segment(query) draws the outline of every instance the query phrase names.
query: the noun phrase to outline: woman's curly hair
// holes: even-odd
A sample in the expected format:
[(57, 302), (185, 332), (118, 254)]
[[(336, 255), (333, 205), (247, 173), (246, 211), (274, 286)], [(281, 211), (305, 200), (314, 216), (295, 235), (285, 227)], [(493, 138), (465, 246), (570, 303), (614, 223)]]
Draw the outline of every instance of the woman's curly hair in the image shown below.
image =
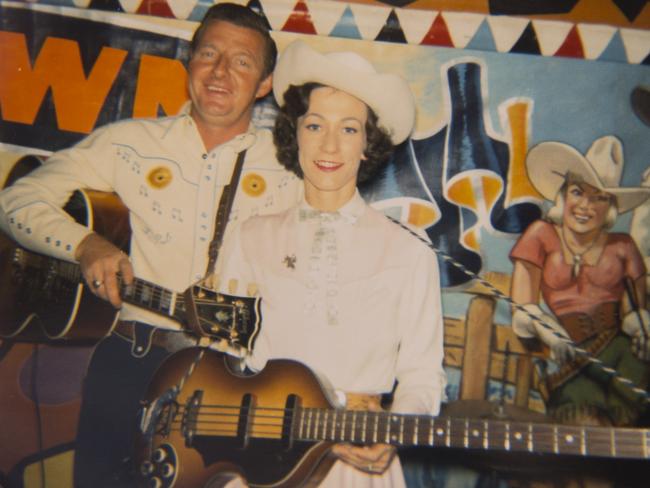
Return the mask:
[[(299, 165), (297, 134), (298, 119), (306, 113), (309, 107), (309, 100), (311, 92), (316, 88), (325, 86), (318, 83), (307, 83), (299, 86), (291, 85), (284, 94), (284, 103), (277, 116), (273, 133), (277, 159), (286, 168), (302, 179), (303, 173)], [(366, 159), (362, 161), (359, 170), (357, 182), (362, 183), (368, 180), (378, 172), (389, 160), (394, 148), (389, 135), (387, 131), (378, 125), (378, 118), (372, 109), (368, 106), (368, 117), (365, 125), (367, 142), (364, 154)]]

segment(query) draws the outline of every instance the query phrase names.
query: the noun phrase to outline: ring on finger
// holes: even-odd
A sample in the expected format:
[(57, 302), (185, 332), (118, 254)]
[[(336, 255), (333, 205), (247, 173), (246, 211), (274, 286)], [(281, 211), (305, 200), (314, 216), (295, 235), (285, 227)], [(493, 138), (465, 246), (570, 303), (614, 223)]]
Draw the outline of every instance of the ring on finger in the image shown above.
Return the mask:
[(103, 281), (95, 279), (95, 280), (92, 281), (92, 285), (94, 289), (97, 289), (102, 286), (103, 282)]

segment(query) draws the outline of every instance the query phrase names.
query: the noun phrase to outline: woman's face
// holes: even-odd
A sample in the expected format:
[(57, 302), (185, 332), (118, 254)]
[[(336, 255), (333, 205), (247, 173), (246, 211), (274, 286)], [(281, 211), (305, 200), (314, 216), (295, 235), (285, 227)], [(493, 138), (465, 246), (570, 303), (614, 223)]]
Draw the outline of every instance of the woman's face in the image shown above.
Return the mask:
[(313, 198), (327, 198), (331, 202), (339, 202), (341, 207), (353, 196), (356, 188), (357, 175), (361, 161), (365, 159), (366, 137), (365, 127), (368, 113), (366, 104), (353, 96), (330, 87), (318, 87), (311, 92), (307, 112), (298, 119), (297, 134), (299, 163), (303, 172), (306, 196), (309, 203), (314, 205)]
[(572, 183), (567, 187), (563, 217), (563, 224), (576, 233), (588, 233), (602, 229), (605, 224), (607, 216), (612, 200), (611, 195), (585, 183)]

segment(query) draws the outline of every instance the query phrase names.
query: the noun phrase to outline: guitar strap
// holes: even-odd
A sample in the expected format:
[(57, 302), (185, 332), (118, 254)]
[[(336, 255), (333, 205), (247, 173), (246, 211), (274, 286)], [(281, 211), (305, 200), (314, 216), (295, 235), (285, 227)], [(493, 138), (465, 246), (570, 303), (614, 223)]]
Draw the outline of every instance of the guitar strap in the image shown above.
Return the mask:
[(224, 188), (220, 200), (216, 216), (215, 223), (214, 234), (208, 250), (209, 261), (206, 269), (205, 278), (214, 272), (214, 270), (225, 233), (233, 203), (236, 195), (239, 182), (246, 154), (246, 150), (242, 150), (238, 155), (233, 171), (230, 182)]
[[(224, 188), (219, 203), (215, 221), (214, 233), (208, 249), (208, 255), (209, 259), (205, 274), (204, 279), (208, 278), (213, 272), (216, 264), (225, 233), (233, 203), (235, 198), (246, 154), (246, 150), (242, 150), (238, 155), (230, 181)], [(184, 296), (186, 307), (187, 321), (190, 331), (199, 337), (210, 337), (209, 331), (202, 330), (199, 321), (193, 291), (194, 287), (192, 286), (185, 291)]]

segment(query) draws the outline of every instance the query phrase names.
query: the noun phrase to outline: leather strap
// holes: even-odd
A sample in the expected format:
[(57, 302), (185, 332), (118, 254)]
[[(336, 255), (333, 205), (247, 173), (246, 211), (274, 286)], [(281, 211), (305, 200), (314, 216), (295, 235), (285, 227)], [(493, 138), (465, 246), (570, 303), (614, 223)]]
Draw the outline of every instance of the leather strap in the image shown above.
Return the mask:
[(210, 244), (208, 252), (209, 260), (206, 271), (206, 277), (213, 273), (218, 257), (225, 233), (232, 207), (236, 194), (246, 154), (246, 149), (238, 154), (234, 169), (229, 183), (224, 188), (221, 196), (215, 221), (214, 235)]
[[(575, 360), (565, 364), (555, 373), (546, 377), (546, 386), (550, 392), (561, 386), (576, 375), (586, 366), (590, 364), (589, 359), (583, 356), (579, 356)], [(583, 348), (592, 357), (597, 357), (610, 343), (618, 333), (618, 329), (609, 328), (602, 332)]]

